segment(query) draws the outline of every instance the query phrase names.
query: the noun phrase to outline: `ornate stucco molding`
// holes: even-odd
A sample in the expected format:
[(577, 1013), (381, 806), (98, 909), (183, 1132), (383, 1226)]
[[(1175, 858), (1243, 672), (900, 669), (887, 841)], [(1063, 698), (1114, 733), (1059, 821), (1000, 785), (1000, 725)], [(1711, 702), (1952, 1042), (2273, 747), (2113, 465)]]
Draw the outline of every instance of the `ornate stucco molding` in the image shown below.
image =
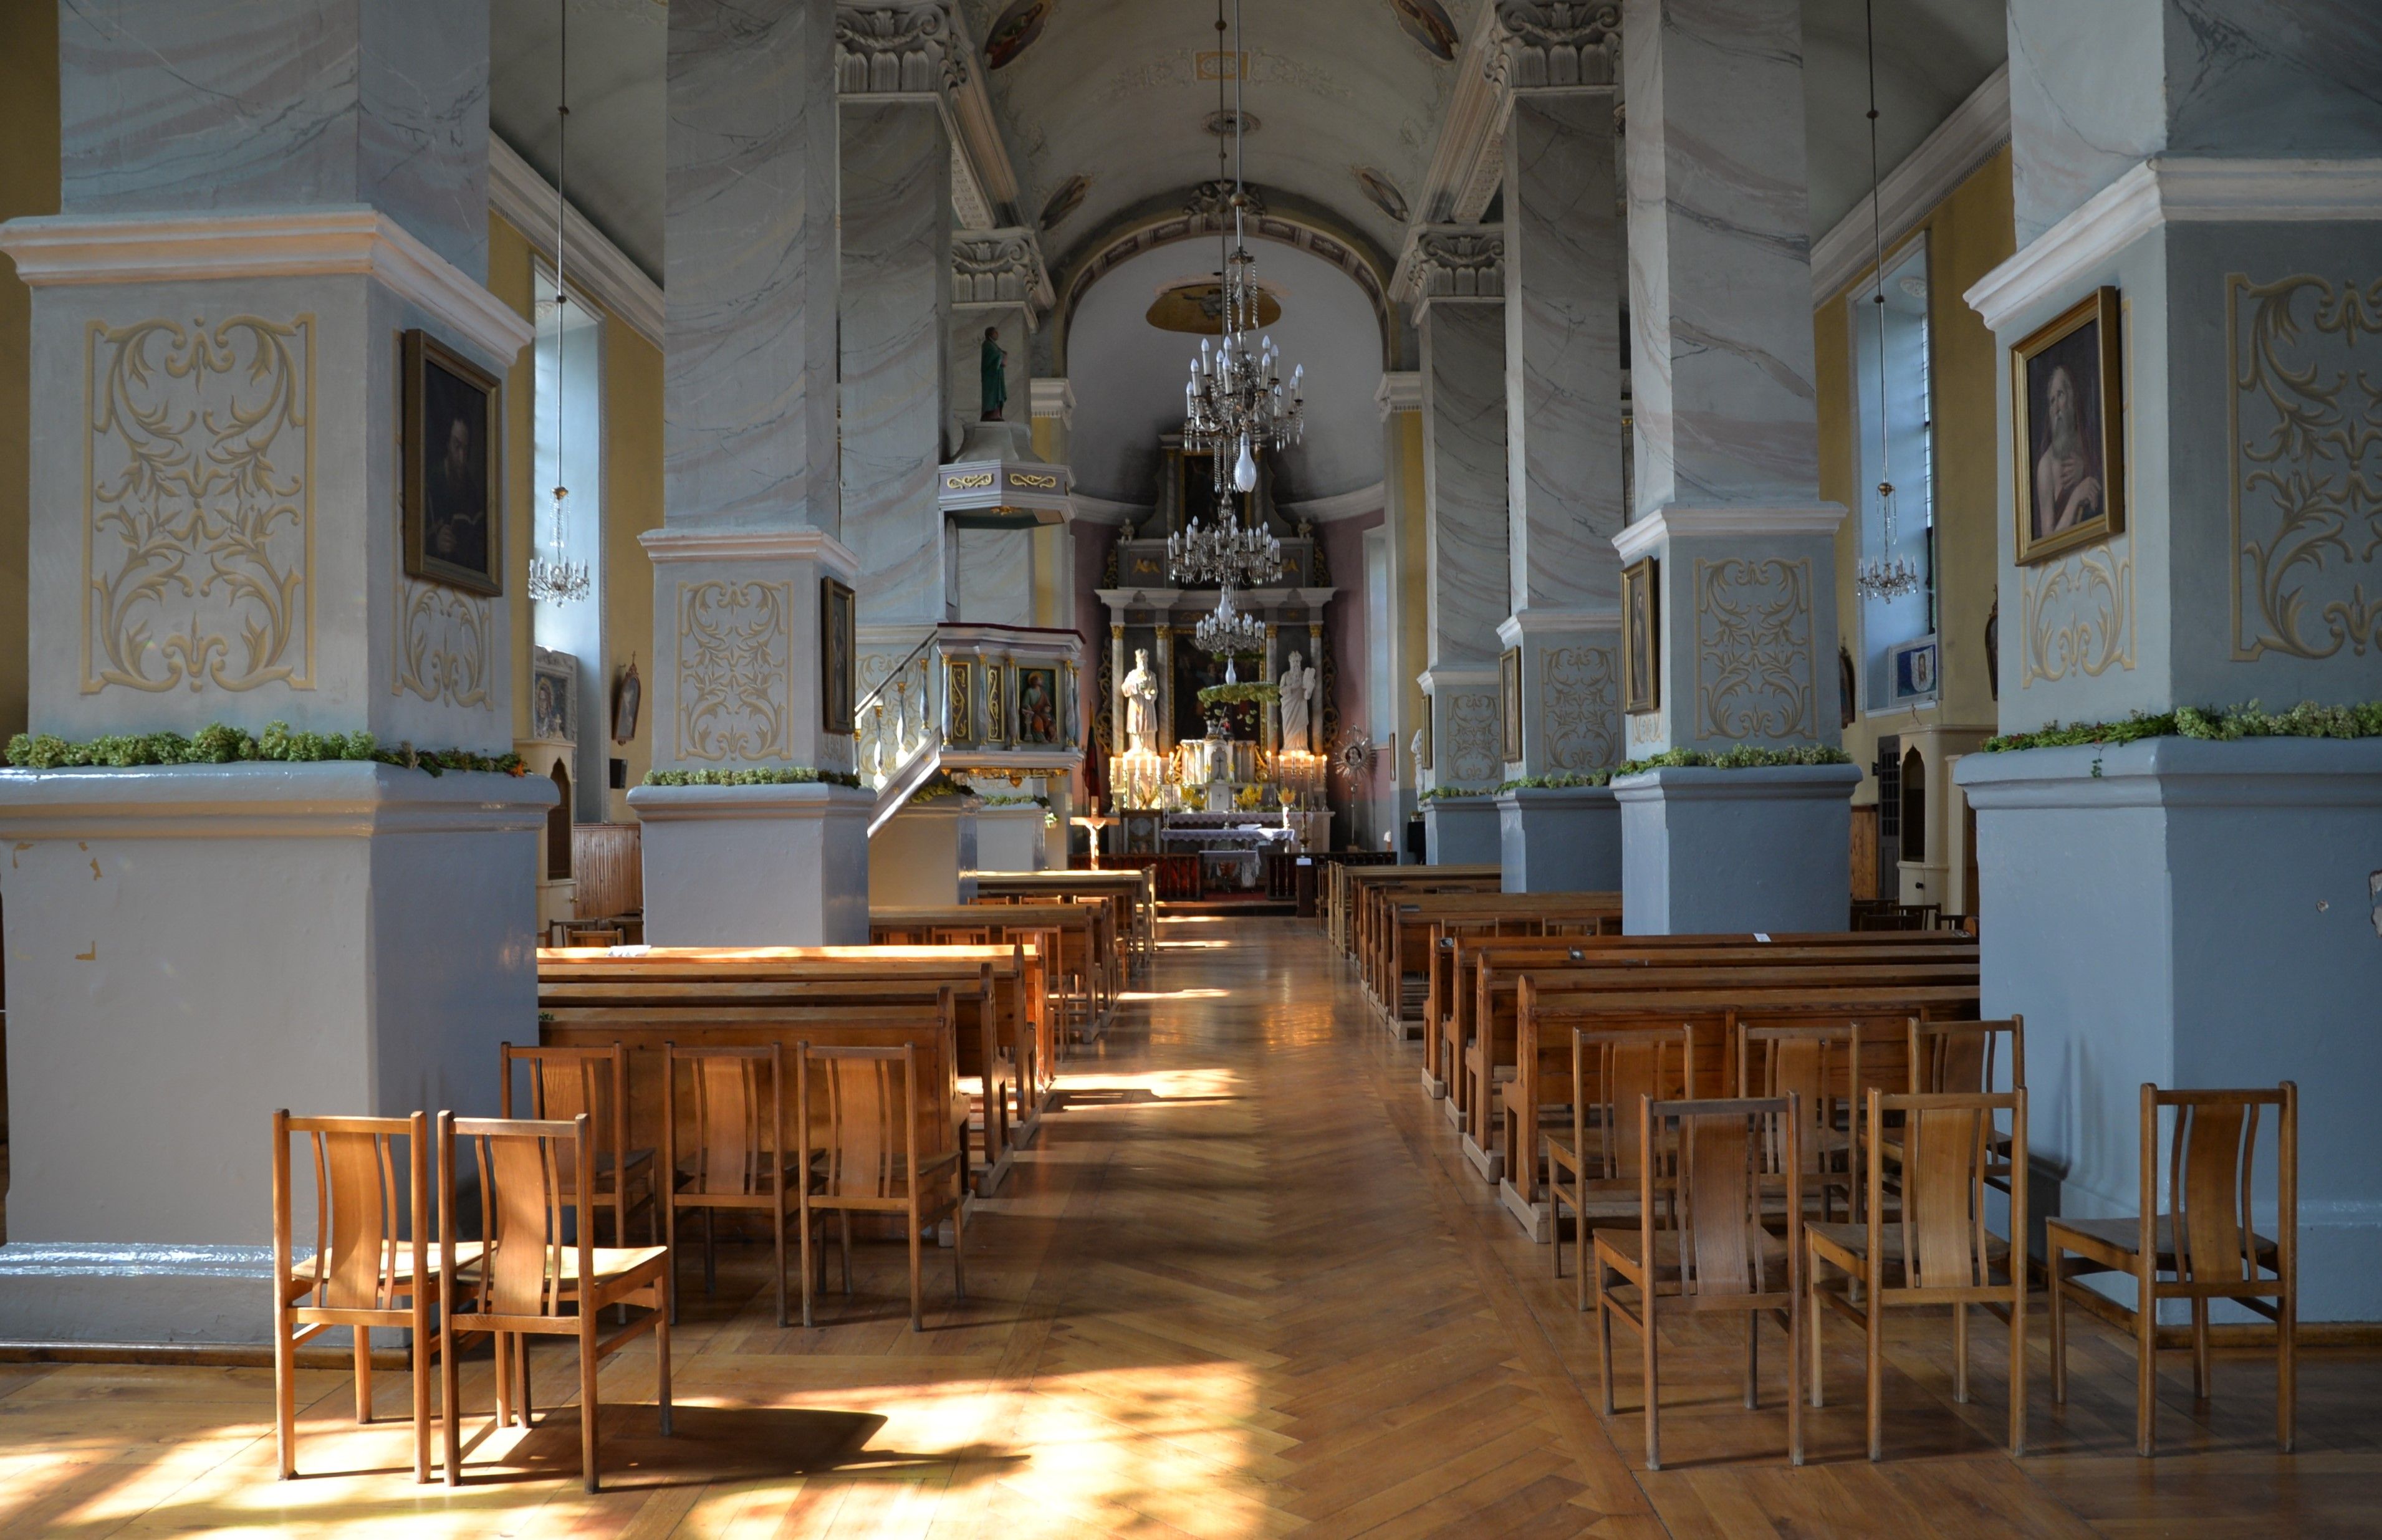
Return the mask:
[[(1230, 179), (1213, 178), (1197, 184), (1185, 202), (1184, 213), (1215, 226), (1229, 226), (1233, 213), (1234, 188)], [(1267, 213), (1263, 195), (1256, 189), (1244, 187), (1242, 192), (1248, 219), (1261, 218)]]
[(1427, 226), (1415, 228), (1400, 267), (1408, 276), (1406, 295), (1418, 322), (1433, 301), (1502, 301), (1504, 294), (1504, 238), (1501, 229), (1483, 226)]
[(949, 0), (907, 0), (903, 3), (838, 6), (835, 25), (839, 95), (847, 98), (884, 95), (947, 94), (965, 83), (969, 71), (969, 49)]
[(1616, 83), (1621, 34), (1621, 7), (1612, 0), (1497, 0), (1492, 23), (1491, 44), (1484, 52), (1482, 66), (1490, 84), (1500, 92), (1553, 91), (1611, 91)]
[(1034, 231), (1014, 226), (955, 235), (952, 244), (952, 298), (959, 306), (1019, 306), (1027, 312), (1029, 327), (1039, 325), (1040, 317), (1055, 303), (1055, 294)]

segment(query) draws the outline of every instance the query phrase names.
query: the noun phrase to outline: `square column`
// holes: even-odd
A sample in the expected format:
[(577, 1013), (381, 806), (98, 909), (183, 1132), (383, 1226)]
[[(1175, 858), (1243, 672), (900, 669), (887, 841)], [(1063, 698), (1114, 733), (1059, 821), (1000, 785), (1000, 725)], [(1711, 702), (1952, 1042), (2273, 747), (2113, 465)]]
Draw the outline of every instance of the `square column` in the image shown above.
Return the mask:
[[(1623, 623), (1653, 642), (1639, 678), (1623, 678), (1630, 757), (1683, 750), (1716, 755), (1732, 748), (1835, 749), (1840, 738), (1832, 669), (1836, 649), (1834, 537), (1844, 510), (1818, 500), (1799, 4), (1795, 0), (1751, 0), (1721, 10), (1686, 0), (1627, 0), (1624, 11), (1636, 512), (1614, 543), (1624, 568), (1651, 559), (1649, 613)], [(1841, 929), (1848, 910), (1848, 800), (1858, 771), (1790, 766), (1730, 770), (1664, 770), (1615, 782), (1624, 826), (1626, 927), (1639, 934), (1701, 928), (1725, 916), (1728, 929)], [(1742, 835), (1748, 842), (1724, 861), (1715, 857)]]
[[(850, 699), (856, 659), (822, 652), (826, 583), (856, 584), (860, 562), (843, 544), (837, 439), (837, 53), (833, 0), (790, 0), (755, 9), (712, 0), (680, 0), (669, 17), (669, 343), (665, 373), (665, 524), (642, 538), (654, 567), (656, 629), (650, 705), (657, 772), (853, 772), (852, 727), (827, 720), (829, 669)], [(817, 783), (638, 787), (628, 799), (642, 821), (648, 938), (657, 945), (805, 945), (866, 943), (867, 792)]]
[[(454, 432), (469, 469), (440, 490), (438, 511), (459, 567), (488, 556), (497, 593), (408, 572), (399, 502), (405, 334), (418, 331), (455, 377), (504, 376), (533, 331), (485, 289), (488, 43), (485, 8), (457, 0), (323, 6), (266, 0), (232, 10), (131, 0), (60, 18), (64, 213), (0, 228), (33, 299), (30, 696), (32, 732), (69, 739), (270, 724), (500, 755), (512, 748), (510, 585), (501, 479), (501, 403), (420, 423), (424, 440)], [(494, 1113), (498, 1042), (534, 1033), (534, 880), (551, 781), (345, 761), (0, 771), (12, 1071), (10, 1241), (0, 1254), (0, 1336), (29, 1339), (259, 1342), (266, 1336), (270, 1114)]]

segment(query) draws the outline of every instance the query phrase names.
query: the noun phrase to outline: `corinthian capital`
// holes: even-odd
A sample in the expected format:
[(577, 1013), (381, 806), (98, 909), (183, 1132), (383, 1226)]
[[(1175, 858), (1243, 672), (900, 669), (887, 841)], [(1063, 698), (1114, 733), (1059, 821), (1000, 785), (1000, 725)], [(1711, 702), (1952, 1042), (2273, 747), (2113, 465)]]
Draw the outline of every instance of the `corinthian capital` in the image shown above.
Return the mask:
[(955, 232), (951, 248), (954, 303), (961, 305), (1016, 305), (1027, 311), (1030, 324), (1038, 324), (1038, 316), (1051, 306), (1055, 296), (1034, 233), (1022, 227), (1013, 226), (980, 232)]
[(1487, 52), (1485, 64), (1492, 84), (1512, 91), (1606, 89), (1615, 85), (1621, 32), (1621, 6), (1613, 0), (1498, 0), (1495, 9), (1493, 47)]
[(1418, 316), (1434, 300), (1502, 300), (1504, 291), (1504, 239), (1502, 231), (1490, 226), (1442, 225), (1418, 227), (1415, 232), (1407, 263), (1411, 296)]
[(969, 47), (951, 0), (880, 0), (877, 4), (839, 5), (836, 14), (838, 90), (842, 97), (952, 92), (967, 79)]

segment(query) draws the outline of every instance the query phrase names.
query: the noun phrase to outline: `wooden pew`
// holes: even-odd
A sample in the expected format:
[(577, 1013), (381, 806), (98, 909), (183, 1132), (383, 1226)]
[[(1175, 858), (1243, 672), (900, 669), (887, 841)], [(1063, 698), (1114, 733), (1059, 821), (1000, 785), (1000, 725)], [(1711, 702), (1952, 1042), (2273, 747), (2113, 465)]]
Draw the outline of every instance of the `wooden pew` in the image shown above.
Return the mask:
[[(1020, 947), (958, 948), (671, 948), (628, 956), (584, 949), (546, 951), (540, 957), (541, 1039), (571, 1045), (608, 1043), (603, 1030), (637, 1023), (696, 1027), (711, 1022), (768, 1020), (770, 1011), (852, 1009), (859, 1020), (879, 1008), (922, 1008), (951, 991), (954, 1074), (982, 1086), (983, 1138), (980, 1190), (987, 1192), (1006, 1176), (1013, 1152), (1032, 1137), (1049, 1103), (1047, 1008), (1041, 998), (1039, 959)], [(681, 1045), (739, 1039), (681, 1037)], [(956, 1113), (964, 1133), (968, 1113), (963, 1099)]]
[(1156, 884), (1148, 870), (1075, 870), (1026, 873), (974, 873), (979, 900), (1025, 901), (1097, 896), (1110, 902), (1116, 912), (1118, 935), (1126, 941), (1129, 958), (1146, 967), (1155, 955)]
[[(1384, 896), (1369, 994), (1393, 1033), (1401, 1037), (1420, 1035), (1436, 958), (1435, 939), (1443, 926), (1454, 923), (1518, 936), (1608, 932), (1618, 934), (1621, 926), (1620, 895), (1608, 892), (1509, 894), (1499, 892)], [(1406, 1007), (1410, 982), (1421, 1008), (1410, 1013)]]
[(1108, 934), (1112, 912), (1104, 904), (1051, 903), (976, 904), (871, 910), (871, 938), (877, 944), (937, 945), (954, 935), (968, 935), (990, 945), (1036, 940), (1055, 933), (1058, 945), (1046, 954), (1052, 990), (1074, 1038), (1087, 1042), (1104, 1031), (1122, 982), (1114, 938)]
[(1335, 898), (1332, 915), (1333, 942), (1344, 955), (1356, 956), (1361, 948), (1368, 895), (1381, 888), (1412, 886), (1412, 890), (1495, 890), (1500, 882), (1499, 867), (1490, 865), (1340, 867), (1334, 870)]
[(1698, 1081), (1733, 1093), (1735, 1025), (1738, 1022), (1856, 1022), (1880, 1025), (1876, 1070), (1889, 1080), (1897, 1076), (1890, 1042), (1909, 1020), (1973, 1020), (1979, 1012), (1976, 983), (1939, 984), (1815, 979), (1758, 985), (1731, 978), (1724, 972), (1708, 976), (1703, 986), (1651, 991), (1640, 989), (1575, 990), (1550, 1000), (1539, 996), (1537, 977), (1526, 975), (1519, 988), (1516, 1075), (1498, 1091), (1500, 1199), (1536, 1241), (1551, 1240), (1540, 1162), (1541, 1122), (1549, 1111), (1567, 1106), (1571, 1091), (1571, 1030), (1649, 1023), (1670, 1030), (1689, 1026), (1713, 1056), (1698, 1068)]
[[(1499, 895), (1498, 879), (1492, 873), (1362, 883), (1358, 893), (1357, 942), (1356, 952), (1360, 980), (1369, 996), (1378, 1001), (1385, 956), (1392, 943), (1389, 937), (1400, 905), (1425, 898), (1462, 894), (1487, 899)], [(1415, 868), (1418, 872), (1430, 873), (1430, 868)]]

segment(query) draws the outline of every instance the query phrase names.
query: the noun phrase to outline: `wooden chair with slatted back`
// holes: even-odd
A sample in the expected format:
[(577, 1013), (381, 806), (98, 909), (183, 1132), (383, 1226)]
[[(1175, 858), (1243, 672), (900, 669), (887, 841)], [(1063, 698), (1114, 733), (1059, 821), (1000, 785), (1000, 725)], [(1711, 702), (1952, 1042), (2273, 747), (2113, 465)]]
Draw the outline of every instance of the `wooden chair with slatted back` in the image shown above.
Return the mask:
[[(2023, 1017), (2015, 1015), (2007, 1020), (1970, 1021), (1929, 1021), (1917, 1017), (1908, 1019), (1909, 1090), (1913, 1094), (1984, 1093), (1997, 1090), (2007, 1064), (2008, 1089), (2025, 1089)], [(2006, 1192), (2012, 1179), (2006, 1134), (1997, 1131), (1994, 1138), (1997, 1162), (1987, 1179)], [(1888, 1159), (1900, 1158), (1889, 1140)]]
[[(2080, 1304), (2132, 1330), (2137, 1352), (2137, 1448), (2143, 1458), (2155, 1452), (2157, 1300), (2189, 1299), (2195, 1399), (2205, 1399), (2212, 1389), (2208, 1311), (2212, 1300), (2229, 1300), (2277, 1324), (2278, 1446), (2287, 1454), (2294, 1448), (2296, 1288), (2297, 1097), (2295, 1082), (2283, 1082), (2272, 1090), (2160, 1091), (2147, 1082), (2141, 1089), (2140, 1207), (2134, 1215), (2103, 1219), (2055, 1218), (2047, 1222), (2054, 1399), (2066, 1400), (2066, 1307)], [(2276, 1108), (2277, 1203), (2272, 1237), (2258, 1233), (2252, 1221), (2260, 1108)], [(2126, 1273), (2135, 1280), (2135, 1304), (2129, 1310), (2075, 1281), (2088, 1273)], [(2157, 1147), (2161, 1107), (2173, 1108), (2166, 1209), (2159, 1206)]]
[[(1811, 1405), (1823, 1405), (1819, 1325), (1823, 1303), (1864, 1328), (1868, 1453), (1872, 1461), (1883, 1459), (1883, 1320), (1887, 1309), (1952, 1305), (1955, 1400), (1968, 1402), (1968, 1307), (1982, 1303), (2009, 1324), (2009, 1448), (2013, 1457), (2025, 1452), (2026, 1183), (2015, 1182), (2008, 1198), (2009, 1229), (2019, 1247), (1987, 1230), (1987, 1175), (1995, 1161), (1992, 1144), (1997, 1113), (2010, 1117), (2010, 1161), (2023, 1170), (2026, 1159), (2026, 1092), (2001, 1094), (1891, 1094), (1873, 1089), (1868, 1094), (1864, 1118), (1867, 1148), (1881, 1147), (1888, 1116), (1900, 1113), (1904, 1158), (1898, 1218), (1885, 1219), (1884, 1161), (1867, 1163), (1864, 1217), (1858, 1223), (1814, 1223), (1805, 1226), (1811, 1322), (1808, 1336)], [(1843, 1280), (1832, 1286), (1825, 1279), (1832, 1268)], [(1801, 1459), (1799, 1424), (1794, 1459)]]
[(957, 1150), (922, 1156), (918, 1140), (918, 1062), (915, 1045), (882, 1047), (824, 1047), (804, 1043), (798, 1046), (796, 1099), (800, 1148), (821, 1155), (824, 1168), (801, 1187), (804, 1326), (813, 1325), (813, 1228), (829, 1212), (845, 1220), (854, 1212), (901, 1216), (909, 1246), (911, 1326), (923, 1331), (923, 1233), (948, 1214), (953, 1226), (954, 1298), (965, 1300), (963, 1180)]
[(1567, 1204), (1576, 1215), (1577, 1309), (1590, 1308), (1590, 1259), (1594, 1221), (1630, 1216), (1639, 1201), (1643, 1161), (1637, 1121), (1631, 1110), (1641, 1095), (1667, 1101), (1681, 1096), (1687, 1084), (1688, 1028), (1573, 1029), (1572, 1120), (1570, 1130), (1553, 1129), (1541, 1135), (1548, 1158), (1551, 1249), (1556, 1277), (1562, 1277), (1564, 1246), (1560, 1236), (1562, 1209)]
[[(529, 1337), (571, 1336), (578, 1339), (583, 1479), (587, 1492), (599, 1490), (596, 1440), (600, 1409), (597, 1376), (601, 1360), (650, 1330), (656, 1340), (659, 1429), (671, 1433), (669, 1324), (670, 1253), (667, 1247), (600, 1248), (594, 1246), (591, 1118), (583, 1112), (570, 1120), (458, 1118), (444, 1110), (438, 1116), (439, 1165), (448, 1182), (440, 1203), (440, 1243), (449, 1287), (441, 1338), (444, 1381), (446, 1479), (451, 1486), (462, 1479), (457, 1348), (465, 1337), (486, 1332), (496, 1338), (496, 1424), (532, 1422)], [(471, 1147), (477, 1174), (477, 1237), (470, 1243), (462, 1239), (454, 1179), (458, 1138)], [(597, 1329), (601, 1310), (620, 1303), (641, 1307), (643, 1313), (607, 1337)]]
[[(1795, 1095), (1783, 1097), (1659, 1101), (1640, 1095), (1638, 1117), (1639, 1147), (1673, 1150), (1664, 1223), (1658, 1223), (1654, 1167), (1641, 1163), (1639, 1219), (1635, 1228), (1599, 1228), (1592, 1242), (1602, 1414), (1614, 1416), (1611, 1321), (1616, 1316), (1638, 1330), (1641, 1345), (1647, 1466), (1660, 1470), (1658, 1320), (1674, 1314), (1735, 1311), (1745, 1314), (1744, 1404), (1758, 1407), (1759, 1321), (1769, 1314), (1787, 1337), (1789, 1444), (1800, 1462), (1800, 1130), (1804, 1119)], [(1785, 1184), (1785, 1233), (1774, 1236), (1764, 1225), (1765, 1191), (1775, 1181)]]
[[(433, 1411), (430, 1362), (439, 1340), (430, 1328), (432, 1312), (442, 1305), (444, 1272), (430, 1241), (430, 1137), (426, 1116), (419, 1111), (406, 1118), (327, 1117), (294, 1118), (285, 1108), (273, 1114), (274, 1153), (272, 1167), (275, 1349), (278, 1475), (295, 1477), (295, 1348), (334, 1326), (352, 1329), (357, 1423), (372, 1422), (371, 1327), (399, 1328), (411, 1331), (416, 1481), (430, 1482)], [(290, 1139), (307, 1137), (312, 1148), (316, 1204), (315, 1247), (303, 1258), (294, 1258)], [(405, 1143), (401, 1188), (397, 1140)]]
[(797, 1213), (805, 1164), (787, 1138), (787, 1082), (782, 1045), (688, 1048), (664, 1044), (664, 1167), (671, 1176), (667, 1212), (667, 1244), (673, 1257), (679, 1254), (675, 1225), (681, 1210), (698, 1210), (704, 1218), (704, 1284), (706, 1296), (716, 1292), (716, 1215), (723, 1209), (766, 1214), (772, 1228), (779, 1326), (791, 1326), (786, 1278), (788, 1215)]
[(1855, 1029), (1848, 1023), (1785, 1023), (1737, 1020), (1738, 1096), (1796, 1097), (1802, 1120), (1798, 1130), (1800, 1187), (1804, 1197), (1817, 1197), (1821, 1220), (1835, 1220), (1834, 1195), (1843, 1192), (1847, 1214), (1854, 1212), (1852, 1057)]
[[(654, 1149), (628, 1147), (628, 1056), (624, 1045), (617, 1042), (606, 1047), (518, 1047), (508, 1042), (500, 1044), (500, 1118), (515, 1117), (515, 1066), (529, 1065), (528, 1118), (537, 1120), (567, 1121), (583, 1112), (589, 1115), (594, 1141), (595, 1198), (600, 1211), (610, 1214), (614, 1245), (628, 1246), (627, 1219), (642, 1208), (645, 1215), (648, 1245), (662, 1239)], [(566, 1195), (571, 1176), (564, 1173)]]

